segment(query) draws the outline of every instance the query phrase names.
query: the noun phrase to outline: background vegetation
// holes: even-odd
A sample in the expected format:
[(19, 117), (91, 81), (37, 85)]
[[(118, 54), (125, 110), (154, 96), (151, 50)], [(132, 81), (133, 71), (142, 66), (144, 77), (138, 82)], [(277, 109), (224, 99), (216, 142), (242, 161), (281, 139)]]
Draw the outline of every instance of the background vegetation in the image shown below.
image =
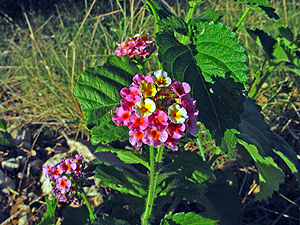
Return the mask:
[[(8, 9), (11, 5), (1, 9), (0, 25), (1, 29), (0, 36), (1, 41), (0, 48), (0, 117), (5, 119), (9, 125), (15, 124), (17, 128), (33, 122), (52, 122), (62, 126), (69, 124), (79, 124), (83, 116), (77, 100), (73, 95), (73, 88), (80, 73), (87, 67), (92, 67), (103, 64), (105, 58), (115, 50), (117, 41), (119, 43), (127, 37), (141, 32), (149, 33), (152, 39), (155, 27), (152, 19), (140, 0), (131, 0), (123, 1), (119, 0), (101, 1), (84, 0), (76, 2), (68, 1), (64, 3), (54, 2), (46, 13), (42, 6), (36, 8), (32, 2), (28, 5), (15, 18)], [(258, 104), (263, 107), (263, 111), (272, 129), (279, 133), (291, 146), (300, 155), (300, 118), (299, 111), (300, 97), (299, 90), (300, 82), (299, 75), (278, 67), (266, 81), (257, 96)], [(238, 37), (246, 50), (249, 82), (250, 87), (256, 73), (260, 70), (265, 58), (263, 49), (258, 47), (254, 40), (248, 34), (245, 29), (261, 29), (276, 38), (279, 33), (278, 24), (282, 24), (291, 28), (295, 35), (299, 35), (300, 17), (300, 3), (296, 0), (273, 0), (272, 4), (280, 18), (276, 23), (263, 15), (253, 11), (249, 13), (243, 23), (243, 27), (237, 31)], [(273, 204), (278, 205), (275, 211), (271, 213), (267, 206), (262, 203), (254, 203), (247, 199), (252, 190), (242, 191), (241, 187), (241, 195), (244, 199), (244, 214), (255, 215), (257, 221), (265, 220), (267, 224), (275, 224), (278, 216), (273, 218), (265, 216), (270, 214), (293, 217), (293, 212), (288, 213), (284, 210), (292, 204), (294, 208), (289, 209), (299, 210), (298, 199), (293, 195), (289, 197), (291, 202), (278, 195)], [(197, 13), (209, 9), (218, 10), (223, 17), (222, 21), (225, 25), (234, 26), (242, 16), (246, 6), (231, 1), (207, 0), (197, 8)], [(187, 7), (187, 1), (167, 1), (174, 13), (178, 15), (185, 15)], [(242, 181), (243, 185), (250, 187), (251, 183), (245, 178), (245, 174), (251, 174), (251, 168), (241, 168), (235, 168), (237, 177)], [(206, 138), (206, 134), (203, 129), (201, 143), (208, 153), (216, 147)], [(232, 163), (224, 158), (216, 167), (223, 169)], [(282, 193), (286, 193), (294, 187), (294, 181), (284, 185)], [(186, 147), (196, 151), (194, 143), (189, 143)], [(264, 209), (265, 215), (256, 209), (257, 204)]]

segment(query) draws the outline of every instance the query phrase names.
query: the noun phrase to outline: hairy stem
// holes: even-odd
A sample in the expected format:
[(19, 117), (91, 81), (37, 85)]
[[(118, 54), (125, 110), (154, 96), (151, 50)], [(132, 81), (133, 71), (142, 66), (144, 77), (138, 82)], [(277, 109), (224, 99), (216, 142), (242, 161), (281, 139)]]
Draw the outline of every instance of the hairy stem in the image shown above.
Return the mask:
[[(143, 213), (141, 217), (141, 221), (142, 225), (149, 225), (150, 223), (149, 218), (150, 218), (153, 206), (155, 195), (157, 183), (157, 179), (159, 174), (159, 170), (158, 169), (160, 165), (163, 153), (164, 145), (161, 145), (163, 146), (159, 148), (158, 147), (156, 157), (154, 151), (154, 147), (152, 146), (149, 147), (150, 155), (150, 180), (148, 194), (146, 202), (145, 212)], [(158, 167), (157, 169), (155, 168)]]

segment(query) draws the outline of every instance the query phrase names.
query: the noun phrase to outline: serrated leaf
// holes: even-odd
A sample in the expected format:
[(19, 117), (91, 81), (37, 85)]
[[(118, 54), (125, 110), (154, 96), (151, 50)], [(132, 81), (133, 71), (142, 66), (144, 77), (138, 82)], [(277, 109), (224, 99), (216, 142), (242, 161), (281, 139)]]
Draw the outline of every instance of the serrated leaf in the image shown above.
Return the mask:
[(252, 38), (256, 41), (258, 45), (262, 46), (265, 52), (270, 59), (271, 59), (275, 58), (273, 56), (274, 47), (277, 42), (273, 37), (268, 35), (267, 33), (262, 30), (258, 29), (253, 30), (247, 29), (247, 31)]
[(142, 174), (135, 170), (123, 167), (119, 167), (115, 165), (111, 165), (103, 162), (99, 163), (95, 171), (96, 175), (95, 176), (101, 180), (100, 184), (106, 187), (109, 187), (115, 190), (117, 190), (123, 193), (127, 193), (139, 197), (145, 197), (147, 194), (148, 177)]
[(113, 115), (111, 115), (108, 113), (99, 120), (99, 124), (101, 125), (95, 126), (91, 129), (92, 134), (91, 141), (92, 144), (95, 145), (101, 142), (105, 143), (106, 144), (113, 141), (117, 139), (121, 141), (123, 141), (128, 140), (129, 136), (129, 131), (128, 127), (122, 126), (116, 126), (114, 122), (112, 120)]
[(260, 113), (261, 107), (255, 104), (255, 100), (248, 97), (244, 105), (244, 112), (241, 116), (241, 123), (237, 126), (239, 126), (240, 134), (237, 134), (237, 137), (247, 142), (247, 143), (255, 145), (259, 151), (260, 154), (266, 156), (274, 156), (273, 149), (275, 144), (271, 140), (271, 136), (270, 129), (269, 125), (264, 121), (264, 116)]
[(187, 213), (181, 212), (182, 213), (177, 213), (173, 215), (169, 215), (164, 218), (161, 222), (160, 225), (178, 225), (176, 224), (183, 225), (214, 225), (218, 223), (219, 219), (215, 216), (202, 213), (203, 214), (198, 214), (191, 212)]
[(278, 191), (279, 187), (279, 184), (284, 182), (284, 174), (271, 157), (263, 157), (259, 154), (257, 149), (255, 145), (252, 145), (245, 142), (239, 139), (239, 143), (245, 147), (254, 160), (259, 174), (259, 178), (260, 192), (256, 195), (255, 200), (262, 200), (272, 196), (272, 195), (274, 191)]
[(279, 30), (280, 36), (290, 41), (291, 42), (295, 41), (294, 40), (294, 35), (292, 31), (289, 27), (285, 27), (281, 26), (280, 28), (279, 26)]
[(279, 17), (275, 12), (275, 9), (271, 7), (270, 6), (270, 2), (267, 0), (230, 0), (232, 1), (247, 5), (248, 6), (257, 11), (261, 13), (262, 13), (267, 16), (271, 19), (275, 18), (274, 19), (276, 20), (280, 18)]
[(125, 150), (119, 149), (111, 148), (100, 146), (96, 149), (95, 153), (96, 152), (108, 152), (117, 153), (118, 158), (124, 162), (124, 163), (135, 164), (141, 164), (150, 170), (150, 166), (149, 165), (144, 159), (145, 158), (141, 156), (134, 152), (129, 150)]
[(156, 23), (164, 29), (164, 27), (168, 29), (172, 29), (181, 34), (186, 35), (187, 35), (188, 31), (188, 29), (187, 25), (183, 19), (179, 17), (174, 16), (168, 17), (167, 17), (160, 20)]
[(156, 42), (159, 48), (159, 59), (163, 65), (164, 70), (167, 71), (169, 76), (175, 78), (180, 81), (184, 81), (190, 84), (192, 89), (191, 94), (193, 98), (197, 101), (196, 106), (199, 111), (198, 119), (204, 123), (205, 127), (209, 130), (217, 145), (220, 145), (224, 132), (228, 129), (234, 129), (238, 130), (237, 124), (241, 123), (239, 114), (243, 113), (243, 103), (245, 99), (243, 92), (244, 87), (243, 84), (234, 82), (232, 78), (225, 76), (225, 78), (219, 77), (211, 77), (214, 83), (206, 82), (194, 56), (196, 54), (194, 45), (184, 45), (177, 41), (173, 34), (169, 32), (159, 32), (156, 36)]
[(224, 26), (220, 23), (215, 24), (206, 22), (197, 26), (197, 35), (195, 43), (196, 45), (197, 55), (195, 55), (195, 59), (197, 60), (197, 64), (201, 69), (203, 75), (206, 81), (211, 82), (212, 80), (212, 76), (218, 76), (224, 78), (226, 73), (230, 73), (230, 77), (231, 77), (237, 82), (243, 83), (247, 80), (247, 76), (245, 72), (247, 68), (244, 63), (247, 59), (243, 47), (238, 44), (239, 40), (235, 36), (236, 34), (230, 30), (230, 27)]
[[(120, 58), (115, 55), (110, 55), (103, 66), (92, 68), (86, 68), (79, 77), (74, 89), (74, 94), (78, 99), (80, 103), (82, 111), (86, 112), (86, 121), (90, 130), (94, 127), (94, 131), (99, 135), (101, 131), (106, 130), (106, 134), (112, 131), (112, 123), (108, 123), (109, 112), (120, 105), (121, 96), (120, 95), (120, 90), (124, 87), (128, 87), (132, 81), (132, 77), (136, 74), (141, 73), (141, 72), (137, 65), (131, 62), (127, 56)], [(121, 133), (125, 130), (116, 126), (115, 125), (116, 131), (112, 133)], [(112, 134), (106, 139), (106, 142), (114, 140), (120, 136), (114, 138)], [(93, 133), (91, 138), (100, 142), (99, 138), (93, 138)]]
[(235, 159), (235, 153), (234, 149), (236, 145), (237, 141), (236, 133), (240, 133), (234, 129), (227, 129), (225, 133), (221, 143), (220, 148), (230, 159)]

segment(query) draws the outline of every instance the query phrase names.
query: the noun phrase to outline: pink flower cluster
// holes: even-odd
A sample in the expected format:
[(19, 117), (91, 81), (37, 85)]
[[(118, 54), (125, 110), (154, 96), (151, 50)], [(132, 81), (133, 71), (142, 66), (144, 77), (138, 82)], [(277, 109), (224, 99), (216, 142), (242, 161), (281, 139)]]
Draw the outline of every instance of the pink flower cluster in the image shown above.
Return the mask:
[(125, 41), (121, 42), (113, 54), (118, 56), (118, 57), (122, 58), (122, 56), (127, 55), (129, 58), (138, 57), (136, 56), (145, 57), (149, 56), (154, 49), (154, 41), (148, 39), (148, 33), (147, 35), (139, 34), (141, 35), (137, 35), (132, 38), (127, 38)]
[(186, 131), (193, 135), (198, 134), (198, 128), (196, 124), (199, 111), (195, 109), (196, 105), (196, 101), (191, 97), (189, 93), (191, 89), (189, 84), (185, 82), (180, 82), (175, 79), (171, 80), (162, 69), (146, 76), (137, 73), (133, 78), (133, 82), (129, 88), (125, 87), (119, 92), (122, 97), (120, 102), (121, 106), (115, 109), (116, 115), (112, 118), (117, 126), (127, 126), (129, 129), (129, 142), (136, 147), (141, 147), (143, 143), (158, 148), (163, 144), (174, 151), (178, 150), (177, 142), (184, 136)]
[(87, 178), (93, 175), (90, 168), (88, 167), (84, 169), (85, 165), (83, 162), (83, 156), (76, 154), (74, 158), (68, 158), (63, 160), (59, 163), (55, 165), (52, 162), (50, 165), (48, 164), (43, 167), (43, 171), (46, 177), (46, 178), (50, 179), (52, 186), (52, 194), (56, 196), (59, 201), (64, 202), (68, 200), (76, 204), (80, 204), (78, 200), (82, 192), (82, 188), (86, 186), (90, 186), (94, 184), (94, 180)]

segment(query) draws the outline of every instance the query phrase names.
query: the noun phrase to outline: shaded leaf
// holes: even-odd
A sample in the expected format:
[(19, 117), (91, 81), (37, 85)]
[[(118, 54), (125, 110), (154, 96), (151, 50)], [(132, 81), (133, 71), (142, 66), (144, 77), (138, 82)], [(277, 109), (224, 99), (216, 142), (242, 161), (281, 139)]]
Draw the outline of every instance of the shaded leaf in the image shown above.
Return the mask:
[(199, 111), (198, 119), (204, 123), (205, 127), (209, 130), (217, 145), (220, 145), (224, 132), (228, 129), (234, 129), (238, 130), (237, 124), (241, 123), (239, 114), (243, 113), (243, 101), (245, 101), (245, 97), (243, 93), (244, 88), (243, 84), (234, 82), (232, 78), (225, 76), (225, 78), (219, 77), (211, 77), (214, 83), (210, 83), (205, 80), (199, 67), (194, 57), (197, 53), (194, 45), (184, 45), (177, 41), (172, 32), (159, 32), (156, 36), (156, 42), (159, 48), (159, 59), (163, 65), (164, 70), (168, 72), (169, 76), (175, 78), (180, 81), (188, 82), (192, 88), (191, 95), (197, 102), (196, 106)]
[(145, 197), (147, 194), (148, 177), (142, 174), (135, 170), (128, 168), (123, 167), (119, 167), (115, 165), (110, 165), (103, 162), (98, 164), (95, 171), (96, 175), (95, 176), (101, 180), (99, 184), (119, 191), (123, 193), (127, 193), (139, 197)]
[(273, 57), (274, 47), (277, 42), (272, 36), (270, 36), (262, 30), (258, 29), (253, 30), (247, 29), (247, 31), (252, 38), (256, 41), (258, 45), (262, 46), (265, 52), (270, 59), (271, 59), (275, 58)]
[(237, 134), (237, 137), (247, 142), (247, 143), (255, 145), (259, 151), (260, 154), (266, 156), (274, 156), (273, 147), (274, 149), (274, 144), (271, 139), (270, 127), (264, 120), (264, 116), (260, 113), (261, 107), (255, 104), (255, 99), (247, 98), (244, 104), (244, 112), (241, 116), (241, 123), (237, 126), (239, 126), (240, 134)]
[(191, 212), (187, 213), (181, 212), (173, 215), (169, 215), (164, 218), (161, 222), (160, 225), (178, 225), (176, 224), (183, 225), (213, 225), (217, 224), (219, 220), (218, 219), (216, 216), (210, 215), (204, 213), (200, 214), (198, 214)]
[(245, 148), (252, 157), (254, 160), (259, 174), (259, 178), (260, 192), (256, 195), (255, 200), (262, 200), (272, 196), (273, 192), (274, 191), (278, 191), (279, 187), (279, 184), (284, 182), (284, 174), (271, 157), (267, 156), (268, 157), (263, 157), (259, 154), (257, 149), (255, 145), (249, 144), (241, 140), (239, 140), (239, 144), (240, 144), (245, 147)]
[(83, 205), (79, 207), (75, 207), (67, 206), (63, 211), (63, 216), (64, 218), (62, 222), (61, 221), (61, 225), (71, 225), (69, 224), (76, 225), (81, 225), (87, 223), (87, 222), (89, 219), (89, 212), (86, 206), (87, 205)]
[(255, 10), (261, 13), (262, 13), (267, 16), (271, 19), (279, 20), (279, 17), (275, 11), (275, 9), (271, 7), (270, 6), (270, 2), (267, 0), (230, 0), (240, 3), (245, 4)]
[(108, 151), (113, 153), (117, 153), (118, 158), (124, 162), (125, 163), (133, 164), (137, 164), (139, 163), (141, 164), (150, 170), (150, 166), (149, 165), (145, 160), (143, 156), (136, 153), (130, 150), (126, 150), (111, 148), (100, 146), (96, 149), (95, 153), (96, 152), (103, 152)]
[(233, 174), (224, 172), (218, 172), (216, 173), (218, 181), (215, 183), (210, 183), (208, 186), (208, 191), (205, 195), (209, 200), (213, 207), (214, 211), (209, 213), (213, 213), (219, 216), (220, 221), (219, 224), (221, 225), (225, 225), (242, 224), (242, 217), (241, 200), (238, 194), (237, 181)]
[(220, 149), (231, 159), (235, 159), (235, 153), (234, 149), (236, 145), (237, 141), (236, 133), (240, 133), (234, 129), (229, 129), (227, 130), (226, 130), (220, 146)]
[(100, 217), (97, 218), (91, 222), (85, 225), (130, 225), (127, 221), (121, 220), (116, 219), (109, 216), (108, 217), (104, 216), (102, 218)]
[(294, 40), (294, 35), (292, 31), (289, 27), (285, 27), (281, 26), (280, 28), (279, 26), (279, 32), (281, 37), (285, 38), (291, 42), (295, 41)]
[(172, 17), (167, 17), (160, 20), (159, 20), (157, 24), (163, 28), (172, 29), (181, 34), (186, 35), (187, 35), (188, 31), (188, 29), (187, 25), (183, 19), (179, 17), (171, 16)]

